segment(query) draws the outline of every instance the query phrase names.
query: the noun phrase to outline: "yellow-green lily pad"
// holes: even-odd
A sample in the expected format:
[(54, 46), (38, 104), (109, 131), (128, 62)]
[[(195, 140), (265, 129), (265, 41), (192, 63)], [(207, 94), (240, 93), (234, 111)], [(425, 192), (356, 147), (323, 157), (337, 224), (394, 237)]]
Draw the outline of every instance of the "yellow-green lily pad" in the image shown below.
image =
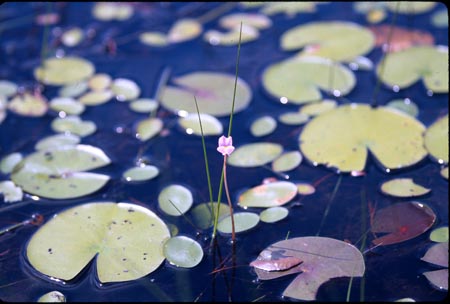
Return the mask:
[(281, 145), (275, 143), (265, 142), (254, 143), (246, 144), (236, 148), (234, 152), (228, 157), (227, 163), (233, 166), (240, 167), (255, 167), (262, 166), (272, 161), (282, 154), (283, 148)]
[(448, 56), (448, 46), (414, 46), (398, 52), (388, 53), (385, 58), (377, 67), (376, 71), (379, 78), (389, 87), (397, 87), (401, 89), (409, 87), (421, 79), (426, 88), (435, 93), (448, 93), (449, 89)]
[(144, 181), (152, 179), (159, 175), (159, 170), (157, 167), (150, 165), (146, 165), (148, 166), (143, 166), (133, 167), (129, 169), (128, 169), (123, 173), (123, 177), (127, 182)]
[(77, 101), (74, 98), (70, 97), (55, 97), (50, 101), (49, 106), (54, 111), (58, 112), (62, 111), (69, 115), (79, 115), (83, 113), (85, 109), (85, 105), (84, 104)]
[[(232, 110), (232, 105), (235, 79), (235, 75), (213, 72), (195, 72), (171, 79), (179, 87), (167, 86), (161, 91), (160, 102), (164, 107), (177, 113), (181, 110), (191, 113), (197, 113), (194, 97), (196, 97), (200, 113), (204, 113), (216, 116), (225, 116), (230, 114)], [(237, 113), (245, 109), (250, 103), (252, 96), (252, 92), (250, 86), (242, 79), (238, 78), (236, 90), (236, 95), (234, 113)]]
[(298, 151), (292, 151), (288, 152), (285, 152), (272, 162), (272, 170), (276, 172), (284, 172), (292, 170), (298, 167), (301, 163), (303, 158), (300, 152)]
[(8, 109), (15, 113), (23, 116), (38, 117), (45, 115), (47, 111), (48, 107), (47, 101), (45, 97), (41, 95), (33, 95), (29, 93), (26, 93), (22, 95), (16, 95), (8, 104)]
[(447, 114), (446, 116), (442, 117), (436, 121), (430, 126), (427, 129), (424, 136), (425, 146), (428, 151), (432, 157), (442, 164), (448, 164), (449, 148), (448, 149), (449, 141), (449, 115)]
[(306, 47), (299, 55), (313, 55), (341, 62), (351, 62), (355, 57), (363, 55), (371, 51), (375, 44), (375, 38), (370, 30), (355, 23), (339, 21), (328, 21), (326, 22), (312, 22), (307, 24), (303, 24), (290, 29), (281, 36), (281, 49), (288, 51), (295, 50)]
[(113, 81), (111, 85), (111, 90), (116, 96), (117, 100), (122, 101), (128, 101), (133, 100), (139, 97), (141, 91), (138, 85), (132, 80), (125, 78), (118, 78)]
[(4, 174), (8, 174), (12, 172), (14, 168), (23, 158), (22, 154), (18, 152), (17, 152), (6, 155), (2, 158), (0, 162), (0, 171)]
[(446, 227), (442, 227), (434, 229), (430, 234), (430, 240), (434, 242), (448, 242), (449, 238), (449, 230), (448, 226), (444, 226)]
[(287, 2), (284, 1), (280, 2), (265, 2), (264, 6), (260, 11), (264, 14), (268, 15), (272, 15), (276, 14), (283, 13), (292, 19), (297, 13), (310, 13), (316, 11), (316, 5), (321, 3), (320, 2), (304, 1), (299, 1)]
[(80, 42), (81, 44), (83, 37), (84, 39), (84, 32), (78, 27), (74, 27), (64, 32), (61, 36), (61, 43), (68, 47), (72, 47), (77, 46)]
[(50, 150), (51, 148), (55, 148), (68, 145), (71, 146), (75, 146), (80, 143), (80, 137), (76, 135), (69, 133), (63, 133), (59, 134), (53, 135), (40, 139), (35, 145), (35, 149), (38, 150), (46, 150), (46, 149)]
[[(206, 203), (202, 203), (195, 206), (190, 213), (192, 216), (194, 224), (199, 228), (204, 230), (209, 228), (213, 226), (214, 222), (215, 215), (217, 210), (217, 204), (215, 201), (212, 205), (210, 201)], [(219, 221), (230, 214), (230, 210), (228, 205), (220, 202), (219, 209), (219, 218), (218, 216)]]
[(113, 92), (111, 90), (107, 89), (108, 90), (98, 91), (91, 91), (86, 93), (78, 98), (78, 101), (82, 104), (89, 106), (94, 106), (103, 104), (109, 101), (110, 101), (113, 96)]
[[(262, 80), (263, 86), (268, 93), (278, 98), (287, 98), (288, 102), (295, 104), (301, 104), (314, 101), (322, 100), (322, 95), (321, 90), (330, 92), (336, 96), (343, 96), (347, 94), (354, 88), (356, 80), (353, 72), (344, 66), (338, 63), (334, 63), (329, 60), (318, 57), (293, 57), (271, 65), (263, 72)], [(332, 75), (333, 81), (329, 82)]]
[(131, 110), (132, 110), (139, 113), (150, 113), (154, 111), (158, 108), (159, 104), (156, 100), (148, 98), (141, 98), (130, 102), (129, 106)]
[(417, 117), (419, 113), (419, 110), (417, 105), (408, 98), (404, 98), (406, 99), (398, 99), (392, 100), (386, 104), (387, 107), (391, 107), (395, 109), (397, 109), (413, 117)]
[(144, 32), (139, 35), (139, 39), (141, 43), (152, 46), (165, 46), (169, 44), (168, 40), (167, 42), (167, 37), (164, 33), (160, 32), (147, 31), (145, 32)]
[(399, 111), (385, 107), (372, 108), (368, 105), (362, 104), (352, 104), (341, 106), (333, 110), (328, 111), (312, 119), (304, 128), (300, 136), (300, 148), (304, 156), (315, 165), (324, 165), (342, 172), (363, 171), (366, 165), (369, 150), (380, 164), (387, 170), (403, 168), (416, 164), (426, 156), (427, 152), (424, 148), (423, 132), (425, 131), (425, 126), (414, 118)]
[(264, 210), (260, 213), (260, 219), (262, 222), (269, 223), (274, 223), (286, 218), (289, 213), (289, 211), (286, 207), (274, 206), (276, 207), (271, 207)]
[(178, 267), (187, 268), (192, 268), (198, 265), (201, 261), (203, 257), (203, 251), (201, 245), (195, 240), (185, 236), (178, 236), (168, 239), (165, 243), (163, 249), (164, 255), (169, 262), (169, 263)]
[(88, 84), (89, 88), (93, 91), (101, 91), (105, 90), (110, 87), (112, 83), (112, 79), (110, 75), (103, 73), (99, 73), (101, 74), (96, 74), (91, 77), (88, 82)]
[(259, 185), (248, 190), (247, 190), (239, 196), (238, 205), (244, 208), (253, 207), (269, 208), (270, 207), (281, 206), (287, 203), (293, 199), (297, 194), (297, 187), (294, 183), (285, 181), (278, 181), (270, 183)]
[(381, 191), (385, 194), (398, 197), (414, 197), (424, 195), (430, 192), (432, 190), (424, 187), (413, 182), (413, 179), (409, 178), (396, 178), (383, 183), (382, 183), (381, 187)]
[(141, 206), (129, 203), (93, 202), (74, 207), (60, 213), (53, 217), (38, 230), (31, 238), (26, 248), (26, 257), (34, 269), (47, 276), (66, 281), (73, 279), (95, 258), (97, 276), (100, 282), (122, 282), (142, 278), (157, 269), (164, 260), (162, 250), (164, 242), (170, 237), (169, 230), (163, 221), (154, 213), (150, 210)]
[(445, 168), (444, 166), (443, 170), (442, 168), (440, 172), (441, 176), (448, 180), (449, 173), (449, 169), (447, 165)]
[(204, 136), (213, 135), (219, 135), (223, 133), (223, 127), (221, 122), (215, 117), (211, 115), (203, 113), (200, 113), (201, 125), (201, 129), (200, 126), (198, 114), (190, 113), (187, 116), (179, 118), (178, 122), (188, 135), (189, 134), (202, 135), (202, 130)]
[(78, 145), (74, 146), (66, 145), (67, 146), (53, 147), (47, 150), (40, 150), (29, 155), (16, 165), (11, 175), (11, 180), (25, 191), (32, 194), (48, 198), (57, 199), (63, 199), (79, 197), (95, 192), (104, 186), (110, 180), (109, 176), (102, 174), (82, 172), (106, 166), (111, 162), (104, 152), (98, 148), (87, 145)]
[(87, 81), (83, 80), (78, 82), (68, 84), (60, 88), (58, 92), (59, 96), (64, 97), (76, 97), (82, 94), (87, 91), (89, 87)]
[(272, 22), (270, 18), (263, 14), (255, 13), (232, 13), (234, 14), (225, 15), (219, 19), (219, 25), (223, 27), (223, 28), (232, 29), (236, 27), (240, 27), (241, 21), (243, 25), (248, 25), (258, 29), (264, 29), (268, 28), (272, 26)]
[(132, 5), (128, 3), (103, 2), (99, 2), (94, 5), (92, 12), (93, 16), (97, 19), (103, 21), (111, 21), (115, 20), (122, 21), (129, 19), (134, 13), (134, 9)]
[(66, 298), (64, 294), (58, 291), (51, 291), (47, 293), (38, 298), (37, 302), (50, 303), (66, 302)]
[(260, 137), (265, 136), (270, 134), (276, 129), (277, 125), (277, 121), (272, 117), (268, 115), (264, 115), (264, 116), (258, 118), (251, 123), (250, 128), (250, 132), (253, 136), (258, 137)]
[(161, 119), (156, 117), (151, 117), (140, 121), (137, 125), (136, 130), (137, 130), (136, 137), (141, 141), (146, 141), (154, 137), (158, 134), (159, 134), (163, 127), (163, 123)]
[(203, 28), (201, 23), (195, 19), (189, 18), (184, 18), (175, 22), (170, 29), (167, 35), (167, 41), (170, 43), (178, 43), (193, 39), (199, 36), (202, 32)]
[(61, 85), (72, 84), (80, 81), (85, 80), (94, 74), (95, 68), (92, 63), (84, 59), (75, 57), (65, 57), (63, 58), (51, 58), (44, 61), (42, 65), (34, 70), (34, 75), (37, 80), (49, 85)]
[(181, 185), (174, 184), (166, 187), (161, 191), (158, 197), (158, 204), (162, 211), (169, 215), (174, 216), (180, 216), (187, 212), (191, 207), (193, 203), (193, 197), (191, 191), (187, 188)]
[(280, 114), (278, 118), (279, 121), (287, 125), (300, 125), (305, 123), (310, 119), (309, 115), (299, 112), (285, 112), (287, 113)]
[(226, 32), (222, 32), (215, 30), (209, 30), (205, 32), (204, 36), (204, 40), (208, 42), (212, 45), (217, 45), (228, 46), (237, 45), (239, 42), (239, 37), (241, 38), (240, 41), (241, 44), (252, 41), (257, 39), (260, 35), (258, 30), (252, 26), (242, 24), (242, 33), (240, 30), (240, 25), (234, 27), (230, 29)]
[[(259, 215), (251, 212), (238, 212), (234, 214), (235, 233), (240, 233), (251, 229), (255, 227), (259, 223), (260, 219)], [(228, 234), (232, 233), (232, 225), (231, 216), (227, 216), (221, 220), (218, 224), (217, 229), (220, 233)]]
[(304, 183), (298, 182), (300, 183), (296, 183), (297, 189), (299, 194), (304, 195), (310, 195), (314, 193), (316, 191), (314, 186), (308, 183)]
[(307, 105), (302, 106), (299, 112), (306, 115), (311, 116), (316, 116), (333, 109), (337, 107), (337, 102), (333, 100), (322, 100), (322, 101), (315, 103), (305, 104)]
[(0, 80), (0, 96), (11, 97), (17, 93), (18, 87), (16, 83), (6, 80)]
[(68, 132), (72, 133), (81, 137), (85, 137), (94, 133), (97, 129), (96, 124), (91, 121), (84, 121), (78, 116), (66, 116), (68, 117), (54, 119), (51, 124), (51, 128), (56, 132)]

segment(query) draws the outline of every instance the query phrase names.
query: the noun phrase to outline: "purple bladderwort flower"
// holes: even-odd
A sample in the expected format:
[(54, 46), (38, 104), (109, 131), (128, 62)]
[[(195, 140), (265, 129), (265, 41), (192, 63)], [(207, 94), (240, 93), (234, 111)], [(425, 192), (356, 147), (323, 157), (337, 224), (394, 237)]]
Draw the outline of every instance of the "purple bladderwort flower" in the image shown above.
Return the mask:
[(222, 135), (219, 139), (218, 142), (218, 146), (217, 151), (221, 153), (224, 156), (228, 156), (233, 152), (235, 148), (232, 144), (232, 136), (226, 137)]

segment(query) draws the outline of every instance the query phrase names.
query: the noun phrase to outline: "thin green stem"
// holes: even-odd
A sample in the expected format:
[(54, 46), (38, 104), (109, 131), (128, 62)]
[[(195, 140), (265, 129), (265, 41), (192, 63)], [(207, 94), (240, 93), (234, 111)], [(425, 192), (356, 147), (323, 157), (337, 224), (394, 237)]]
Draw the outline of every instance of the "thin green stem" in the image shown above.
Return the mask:
[(329, 212), (331, 204), (333, 201), (339, 188), (342, 177), (342, 175), (340, 175), (334, 189), (332, 193), (332, 195), (325, 211), (320, 224), (319, 229), (316, 235), (317, 237), (320, 233), (326, 218)]
[(217, 232), (217, 228), (219, 215), (220, 209), (220, 203), (222, 195), (223, 186), (224, 176), (224, 170), (222, 166), (221, 180), (220, 178), (219, 189), (218, 194), (216, 211), (214, 215), (214, 224), (213, 228), (212, 241), (214, 240)]
[(232, 241), (234, 244), (235, 240), (235, 229), (234, 216), (233, 209), (229, 192), (227, 180), (226, 171), (226, 167), (227, 155), (224, 155), (223, 170), (224, 181), (225, 189), (226, 194), (229, 207), (230, 211), (231, 220), (232, 226)]
[(231, 136), (232, 126), (233, 117), (235, 104), (236, 91), (237, 87), (238, 74), (238, 70), (240, 58), (241, 35), (242, 33), (242, 23), (241, 21), (240, 27), (240, 31), (238, 45), (237, 57), (236, 61), (235, 76), (234, 88), (232, 104), (232, 110), (230, 116), (228, 133), (228, 137)]

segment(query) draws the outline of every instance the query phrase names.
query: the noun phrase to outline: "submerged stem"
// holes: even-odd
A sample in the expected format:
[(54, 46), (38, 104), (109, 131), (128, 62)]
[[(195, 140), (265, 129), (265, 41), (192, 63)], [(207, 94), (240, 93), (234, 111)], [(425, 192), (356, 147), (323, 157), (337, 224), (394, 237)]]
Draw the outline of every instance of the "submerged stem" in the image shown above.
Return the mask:
[(224, 181), (225, 189), (226, 194), (229, 207), (230, 211), (231, 220), (232, 226), (232, 241), (234, 244), (235, 240), (235, 229), (234, 216), (233, 209), (229, 192), (228, 188), (226, 172), (226, 165), (227, 155), (224, 155), (223, 170)]

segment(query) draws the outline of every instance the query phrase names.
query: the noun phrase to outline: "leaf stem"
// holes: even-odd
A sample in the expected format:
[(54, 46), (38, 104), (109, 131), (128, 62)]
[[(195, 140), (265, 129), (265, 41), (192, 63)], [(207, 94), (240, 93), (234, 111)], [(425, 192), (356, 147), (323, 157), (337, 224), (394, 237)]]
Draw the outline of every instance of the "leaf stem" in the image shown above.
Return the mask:
[(229, 207), (230, 211), (231, 220), (232, 226), (232, 241), (234, 244), (235, 240), (235, 229), (234, 216), (233, 209), (229, 192), (228, 187), (226, 172), (226, 167), (227, 155), (224, 155), (223, 170), (224, 181), (225, 189), (226, 194)]

